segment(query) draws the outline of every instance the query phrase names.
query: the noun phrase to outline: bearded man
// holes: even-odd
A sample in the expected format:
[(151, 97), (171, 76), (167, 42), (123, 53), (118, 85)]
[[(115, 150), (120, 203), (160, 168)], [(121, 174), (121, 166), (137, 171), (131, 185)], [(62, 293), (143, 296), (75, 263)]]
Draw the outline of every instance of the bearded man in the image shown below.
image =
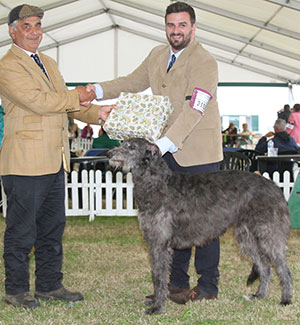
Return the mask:
[[(191, 173), (196, 174), (217, 171), (223, 158), (222, 150), (221, 127), (217, 99), (218, 70), (216, 61), (202, 46), (195, 38), (196, 26), (194, 9), (186, 3), (176, 2), (167, 7), (165, 17), (166, 34), (169, 44), (155, 47), (137, 69), (127, 76), (118, 78), (114, 80), (93, 85), (96, 92), (97, 99), (108, 99), (118, 97), (121, 91), (128, 92), (140, 92), (150, 87), (154, 95), (162, 95), (170, 98), (174, 110), (165, 129), (162, 137), (156, 141), (161, 153), (171, 169), (183, 173)], [(195, 255), (195, 267), (200, 277), (196, 286), (190, 291), (188, 270), (191, 253), (191, 248), (184, 250), (174, 250), (173, 263), (171, 271), (169, 289), (169, 298), (174, 302), (184, 304), (189, 300), (216, 299), (218, 292), (217, 286), (219, 274), (218, 268), (219, 258), (219, 238), (203, 247), (197, 247)], [(208, 104), (200, 107), (192, 98), (201, 96), (201, 91), (207, 93), (212, 96)], [(175, 228), (181, 225), (174, 225)]]

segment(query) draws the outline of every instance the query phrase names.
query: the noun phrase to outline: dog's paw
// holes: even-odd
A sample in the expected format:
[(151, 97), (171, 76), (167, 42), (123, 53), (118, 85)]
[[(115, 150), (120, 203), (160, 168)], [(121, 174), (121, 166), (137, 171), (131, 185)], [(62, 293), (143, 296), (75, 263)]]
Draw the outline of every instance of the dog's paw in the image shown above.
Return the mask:
[(257, 295), (252, 294), (250, 295), (244, 295), (243, 297), (246, 301), (250, 301), (258, 297), (255, 296)]
[(153, 307), (155, 306), (152, 307), (147, 309), (145, 312), (146, 315), (159, 314), (165, 313), (165, 308), (163, 307)]
[(292, 301), (289, 299), (285, 300), (282, 300), (280, 303), (280, 305), (284, 306), (292, 304)]

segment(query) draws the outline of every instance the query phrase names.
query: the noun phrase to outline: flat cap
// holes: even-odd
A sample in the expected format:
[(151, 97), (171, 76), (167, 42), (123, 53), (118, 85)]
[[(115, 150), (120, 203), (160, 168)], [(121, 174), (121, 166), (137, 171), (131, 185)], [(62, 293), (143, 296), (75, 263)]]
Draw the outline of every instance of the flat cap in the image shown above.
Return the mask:
[(23, 19), (29, 17), (36, 16), (40, 18), (41, 19), (43, 18), (44, 12), (41, 8), (33, 6), (26, 4), (22, 4), (12, 9), (9, 14), (8, 18), (8, 22), (9, 26), (13, 21), (20, 19)]

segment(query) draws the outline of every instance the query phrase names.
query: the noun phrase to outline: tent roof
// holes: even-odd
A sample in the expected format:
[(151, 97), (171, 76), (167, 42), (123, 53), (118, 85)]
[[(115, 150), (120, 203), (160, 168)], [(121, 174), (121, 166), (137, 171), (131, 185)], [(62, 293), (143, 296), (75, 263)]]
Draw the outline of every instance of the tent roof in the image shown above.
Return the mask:
[[(193, 6), (196, 12), (197, 22), (196, 38), (213, 54), (217, 61), (225, 63), (266, 76), (277, 82), (300, 84), (300, 1), (296, 0), (196, 0), (189, 0), (185, 1)], [(164, 27), (164, 16), (165, 8), (173, 1), (167, 0), (29, 0), (26, 2), (40, 7), (45, 10), (43, 22), (44, 37), (40, 49), (45, 50), (62, 46), (66, 44), (117, 28), (130, 34), (138, 35), (146, 39), (154, 40), (161, 43), (166, 43)], [(8, 34), (7, 17), (10, 9), (27, 1), (5, 0), (0, 0), (0, 57), (10, 48), (11, 40)], [(131, 50), (136, 52), (136, 47)]]

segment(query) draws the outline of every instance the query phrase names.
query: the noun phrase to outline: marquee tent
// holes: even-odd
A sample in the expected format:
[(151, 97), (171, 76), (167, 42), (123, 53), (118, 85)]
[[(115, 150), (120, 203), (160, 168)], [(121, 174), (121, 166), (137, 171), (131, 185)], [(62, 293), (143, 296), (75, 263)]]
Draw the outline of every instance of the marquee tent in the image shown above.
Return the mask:
[[(300, 101), (300, 0), (183, 0), (195, 8), (197, 23), (196, 37), (212, 54), (218, 62), (220, 86), (218, 93), (219, 106), (224, 126), (235, 115), (240, 123), (251, 116), (258, 116), (260, 133), (272, 129), (277, 110), (283, 107), (285, 103), (293, 104)], [(42, 20), (44, 35), (40, 50), (57, 60), (61, 72), (68, 84), (109, 80), (129, 73), (138, 66), (154, 46), (166, 43), (164, 24), (165, 8), (175, 0), (0, 0), (0, 58), (4, 55), (11, 46), (11, 40), (8, 34), (7, 17), (11, 8), (26, 2), (43, 8), (46, 14)], [(229, 85), (251, 85), (251, 87), (221, 87)]]
[[(166, 42), (164, 28), (164, 10), (173, 1), (167, 0), (28, 0), (27, 3), (42, 7), (45, 11), (43, 22), (44, 37), (40, 49), (55, 58), (68, 81), (86, 81), (112, 78), (130, 71), (139, 64), (153, 46)], [(220, 69), (220, 81), (227, 82), (242, 81), (282, 83), (296, 84), (300, 82), (300, 0), (188, 0), (187, 2), (195, 8), (197, 19), (197, 28), (196, 37), (217, 59)], [(7, 18), (10, 9), (27, 1), (0, 0), (0, 57), (6, 52), (11, 43), (8, 33)]]

